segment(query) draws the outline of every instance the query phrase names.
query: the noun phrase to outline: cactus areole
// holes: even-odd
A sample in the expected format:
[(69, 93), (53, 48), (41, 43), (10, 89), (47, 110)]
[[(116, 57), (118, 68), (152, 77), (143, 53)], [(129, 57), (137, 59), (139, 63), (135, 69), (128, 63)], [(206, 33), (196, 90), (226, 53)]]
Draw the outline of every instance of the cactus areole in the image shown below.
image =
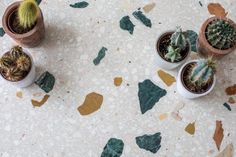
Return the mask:
[(198, 45), (198, 51), (203, 54), (207, 56), (211, 55), (218, 56), (223, 56), (232, 52), (236, 49), (236, 24), (231, 20), (227, 18), (221, 18), (213, 17), (208, 19), (207, 19), (202, 26), (199, 34)]
[(30, 57), (26, 54), (20, 46), (15, 46), (9, 51), (3, 55), (0, 59), (0, 72), (3, 78), (11, 82), (15, 82), (23, 80), (28, 74), (30, 71), (32, 66), (32, 62)]
[(185, 39), (184, 35), (180, 35), (180, 33), (176, 31), (177, 32), (169, 31), (171, 32), (167, 32), (161, 35), (157, 42), (156, 49), (157, 47), (157, 52), (161, 58), (168, 62), (175, 63), (181, 62), (183, 60), (187, 57), (189, 52), (190, 52), (190, 45), (189, 41)]
[(45, 33), (45, 30), (43, 16), (41, 11), (36, 1), (34, 0), (23, 0), (25, 1), (20, 1), (13, 3), (7, 7), (4, 14), (2, 18), (2, 23), (4, 31), (20, 45), (24, 46), (25, 47), (34, 47), (40, 44), (40, 43), (44, 37)]

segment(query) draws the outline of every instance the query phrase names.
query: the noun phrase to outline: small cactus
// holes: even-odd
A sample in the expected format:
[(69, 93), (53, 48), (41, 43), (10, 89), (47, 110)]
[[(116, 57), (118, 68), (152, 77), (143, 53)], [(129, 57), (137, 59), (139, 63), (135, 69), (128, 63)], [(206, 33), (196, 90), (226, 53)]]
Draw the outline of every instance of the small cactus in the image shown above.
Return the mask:
[(177, 27), (176, 31), (172, 34), (171, 39), (170, 46), (168, 48), (168, 52), (165, 56), (166, 59), (171, 60), (171, 62), (173, 62), (178, 61), (182, 59), (181, 52), (181, 51), (185, 49), (187, 45), (187, 40), (184, 33), (182, 31), (181, 27)]
[(194, 85), (199, 89), (212, 81), (215, 72), (215, 68), (216, 62), (211, 58), (206, 59), (202, 59), (200, 60), (192, 67), (189, 78), (190, 82)]
[(217, 19), (217, 20), (212, 21), (208, 26), (206, 30), (206, 37), (209, 43), (215, 48), (222, 50), (228, 49), (232, 47), (236, 44), (236, 31), (234, 27), (227, 21), (221, 19)]
[(18, 9), (18, 13), (19, 23), (22, 27), (26, 29), (27, 28), (31, 28), (35, 24), (40, 10), (38, 5), (36, 1), (37, 0), (24, 0), (20, 5)]
[(0, 71), (1, 73), (7, 80), (12, 81), (18, 81), (22, 79), (27, 75), (30, 70), (31, 64), (32, 64), (30, 58), (27, 54), (24, 53), (22, 48), (18, 46), (15, 46), (7, 53), (1, 57), (0, 62)]

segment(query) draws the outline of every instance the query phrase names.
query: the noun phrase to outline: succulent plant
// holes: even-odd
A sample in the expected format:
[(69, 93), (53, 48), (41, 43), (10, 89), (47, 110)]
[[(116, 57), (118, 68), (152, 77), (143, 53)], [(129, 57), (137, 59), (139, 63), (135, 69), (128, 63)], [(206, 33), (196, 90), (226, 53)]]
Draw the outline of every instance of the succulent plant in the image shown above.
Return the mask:
[(0, 60), (0, 71), (2, 75), (4, 75), (5, 78), (10, 81), (18, 81), (22, 79), (27, 75), (29, 71), (31, 66), (31, 62), (30, 57), (26, 54), (24, 53), (22, 48), (18, 46), (15, 46), (7, 53), (2, 56)]
[(26, 28), (30, 28), (35, 24), (40, 10), (38, 5), (36, 1), (37, 0), (24, 0), (20, 5), (18, 9), (18, 13), (19, 23), (22, 27), (26, 29)]
[(170, 44), (168, 48), (168, 52), (165, 56), (165, 58), (171, 60), (171, 62), (173, 62), (178, 61), (182, 59), (182, 57), (180, 53), (181, 53), (181, 51), (185, 49), (187, 45), (187, 40), (184, 33), (182, 31), (181, 27), (177, 27), (176, 31), (172, 34), (171, 39), (171, 40)]
[(216, 63), (211, 57), (207, 59), (203, 59), (199, 60), (196, 64), (195, 63), (191, 69), (191, 72), (189, 72), (189, 81), (198, 89), (199, 89), (212, 81), (214, 74), (216, 70), (215, 69)]
[(228, 49), (232, 47), (236, 44), (236, 29), (227, 21), (220, 19), (218, 19), (213, 21), (207, 26), (206, 33), (206, 37), (208, 41), (214, 48), (221, 49), (221, 50)]

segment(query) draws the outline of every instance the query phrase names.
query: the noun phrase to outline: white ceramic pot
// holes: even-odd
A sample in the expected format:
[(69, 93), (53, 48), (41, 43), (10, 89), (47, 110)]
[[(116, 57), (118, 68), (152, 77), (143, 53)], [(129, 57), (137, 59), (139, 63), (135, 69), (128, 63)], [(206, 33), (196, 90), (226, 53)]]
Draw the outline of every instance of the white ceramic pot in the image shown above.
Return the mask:
[(24, 88), (29, 86), (34, 83), (36, 75), (35, 66), (32, 56), (29, 52), (24, 49), (23, 48), (23, 52), (24, 52), (30, 57), (32, 65), (31, 66), (30, 72), (29, 72), (25, 78), (19, 81), (15, 82), (6, 80), (6, 79), (1, 76), (2, 80), (8, 83), (9, 84), (14, 85), (20, 88)]
[(192, 60), (187, 62), (186, 62), (181, 68), (178, 74), (177, 81), (177, 90), (179, 94), (183, 96), (183, 97), (188, 99), (192, 99), (204, 96), (208, 94), (212, 91), (215, 86), (216, 82), (216, 78), (214, 74), (214, 78), (212, 86), (206, 91), (206, 92), (198, 94), (196, 93), (194, 93), (190, 91), (183, 85), (181, 75), (185, 66), (190, 63), (193, 63), (198, 61), (196, 60)]
[(171, 70), (176, 68), (185, 63), (189, 56), (191, 51), (191, 44), (189, 40), (187, 40), (189, 46), (189, 50), (188, 53), (183, 60), (179, 61), (180, 62), (175, 62), (173, 63), (166, 60), (161, 56), (159, 51), (158, 48), (158, 44), (159, 40), (165, 36), (165, 35), (170, 33), (174, 33), (173, 29), (172, 31), (168, 31), (160, 35), (158, 38), (156, 46), (157, 54), (157, 59), (156, 59), (157, 61), (156, 62), (157, 66), (163, 69), (167, 70)]

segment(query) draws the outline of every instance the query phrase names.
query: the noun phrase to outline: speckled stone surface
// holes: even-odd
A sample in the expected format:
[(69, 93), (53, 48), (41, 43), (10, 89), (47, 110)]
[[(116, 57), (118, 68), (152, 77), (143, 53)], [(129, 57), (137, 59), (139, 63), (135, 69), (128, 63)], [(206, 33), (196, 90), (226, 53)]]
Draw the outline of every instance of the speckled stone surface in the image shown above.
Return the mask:
[[(32, 53), (37, 69), (37, 77), (47, 70), (55, 76), (56, 82), (53, 90), (49, 93), (50, 97), (44, 105), (38, 108), (34, 108), (31, 103), (31, 99), (40, 101), (45, 94), (36, 84), (24, 89), (18, 89), (0, 81), (0, 157), (96, 157), (100, 156), (107, 141), (111, 138), (123, 139), (124, 145), (122, 157), (151, 157), (155, 156), (166, 157), (213, 157), (219, 154), (230, 142), (236, 147), (236, 104), (231, 104), (232, 111), (227, 110), (223, 105), (230, 98), (225, 94), (224, 89), (236, 83), (236, 52), (232, 53), (219, 61), (216, 87), (210, 95), (196, 100), (185, 100), (176, 92), (176, 82), (168, 88), (157, 75), (156, 56), (155, 44), (158, 36), (167, 29), (174, 29), (176, 25), (181, 25), (183, 29), (198, 32), (202, 23), (210, 16), (207, 9), (207, 4), (211, 1), (201, 0), (201, 7), (198, 0), (123, 0), (119, 1), (97, 0), (88, 0), (89, 5), (85, 8), (73, 8), (69, 6), (79, 1), (73, 0), (42, 0), (40, 6), (43, 11), (46, 29), (46, 38), (38, 48), (27, 49)], [(167, 90), (167, 94), (146, 114), (141, 114), (138, 97), (138, 83), (143, 81), (149, 79), (162, 88)], [(161, 148), (155, 155), (138, 147), (135, 141), (135, 137), (146, 134), (153, 134), (160, 131), (162, 136)], [(77, 109), (83, 102), (87, 94), (92, 92), (100, 93), (104, 98), (101, 108), (96, 112), (87, 116), (82, 116)], [(157, 5), (148, 13), (144, 13), (152, 22), (152, 28), (145, 27), (141, 22), (136, 20), (132, 15), (134, 11), (154, 1)], [(216, 120), (222, 121), (224, 136), (219, 152), (213, 139)], [(236, 21), (236, 0), (217, 0), (229, 13), (230, 18)], [(135, 26), (133, 36), (119, 27), (120, 18), (129, 15)], [(0, 40), (0, 51), (1, 55), (15, 44), (6, 33)], [(93, 65), (93, 60), (102, 46), (108, 49), (106, 56), (98, 66)], [(6, 8), (13, 0), (0, 0), (0, 18)], [(178, 112), (183, 120), (179, 121), (170, 116), (176, 107), (185, 104)], [(190, 135), (184, 130), (187, 125), (195, 121), (195, 135)], [(117, 76), (123, 77), (123, 84), (117, 88), (112, 80)], [(160, 114), (167, 113), (168, 117), (163, 120), (158, 119)], [(177, 70), (167, 72), (177, 77)], [(22, 91), (22, 98), (15, 96), (18, 91)], [(231, 96), (236, 99), (235, 95)]]

